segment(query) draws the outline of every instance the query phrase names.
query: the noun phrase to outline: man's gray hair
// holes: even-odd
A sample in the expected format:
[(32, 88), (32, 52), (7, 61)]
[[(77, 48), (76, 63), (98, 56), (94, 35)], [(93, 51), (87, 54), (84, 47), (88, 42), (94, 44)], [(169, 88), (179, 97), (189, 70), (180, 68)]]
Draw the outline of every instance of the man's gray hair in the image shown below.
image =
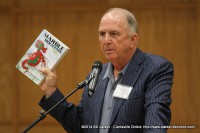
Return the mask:
[(112, 8), (108, 9), (104, 15), (109, 12), (112, 11), (116, 10), (121, 11), (122, 11), (122, 14), (123, 12), (126, 16), (128, 25), (131, 33), (137, 33), (138, 31), (137, 22), (133, 14), (129, 11), (125, 9), (121, 8)]

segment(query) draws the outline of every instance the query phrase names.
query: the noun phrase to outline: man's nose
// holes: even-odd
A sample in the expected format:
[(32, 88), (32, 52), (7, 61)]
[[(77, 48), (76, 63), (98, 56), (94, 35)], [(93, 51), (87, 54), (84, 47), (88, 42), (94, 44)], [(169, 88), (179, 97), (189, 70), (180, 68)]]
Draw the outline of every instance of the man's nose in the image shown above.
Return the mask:
[(111, 42), (111, 38), (110, 38), (109, 34), (106, 34), (104, 39), (104, 43), (110, 43)]

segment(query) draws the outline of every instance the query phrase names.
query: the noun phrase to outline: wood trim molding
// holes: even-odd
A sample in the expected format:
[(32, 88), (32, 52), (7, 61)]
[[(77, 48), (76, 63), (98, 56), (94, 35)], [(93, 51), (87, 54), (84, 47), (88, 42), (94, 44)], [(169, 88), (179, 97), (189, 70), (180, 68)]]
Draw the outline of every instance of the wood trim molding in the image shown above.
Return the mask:
[(119, 7), (128, 9), (133, 10), (178, 10), (193, 9), (197, 9), (198, 5), (198, 2), (193, 1), (181, 2), (176, 2), (178, 1), (172, 2), (173, 1), (167, 2), (160, 2), (140, 1), (142, 2), (137, 1), (139, 2), (135, 2), (131, 3), (130, 2), (122, 3), (106, 3), (105, 5), (101, 5), (101, 4), (97, 6), (95, 4), (94, 6), (88, 5), (74, 5), (74, 4), (62, 6), (62, 7), (51, 5), (50, 4), (48, 8), (36, 7), (15, 7), (14, 10), (16, 12), (35, 12), (33, 13), (42, 12), (46, 12), (50, 13), (55, 12), (64, 12), (62, 13), (69, 12), (101, 12), (113, 7)]

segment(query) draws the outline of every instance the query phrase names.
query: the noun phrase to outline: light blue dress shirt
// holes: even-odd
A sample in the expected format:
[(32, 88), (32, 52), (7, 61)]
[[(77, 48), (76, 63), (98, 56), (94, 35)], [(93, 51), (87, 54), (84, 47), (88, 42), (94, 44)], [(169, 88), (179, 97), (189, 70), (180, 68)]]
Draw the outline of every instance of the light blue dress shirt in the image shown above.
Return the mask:
[(118, 83), (120, 83), (126, 71), (127, 67), (129, 63), (125, 65), (126, 66), (122, 69), (121, 73), (120, 71), (117, 78), (115, 81), (114, 74), (114, 68), (112, 64), (110, 62), (107, 68), (106, 72), (103, 78), (103, 79), (108, 78), (109, 78), (105, 94), (103, 105), (102, 111), (100, 124), (99, 129), (99, 133), (108, 133), (108, 131), (110, 127), (110, 121), (112, 114), (115, 102), (115, 98), (113, 96), (114, 91)]

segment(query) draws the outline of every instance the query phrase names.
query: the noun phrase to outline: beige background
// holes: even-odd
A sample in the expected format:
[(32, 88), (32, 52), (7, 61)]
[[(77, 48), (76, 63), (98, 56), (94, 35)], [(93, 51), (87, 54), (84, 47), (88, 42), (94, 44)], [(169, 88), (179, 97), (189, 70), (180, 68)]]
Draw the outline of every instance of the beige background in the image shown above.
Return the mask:
[[(71, 49), (57, 67), (58, 81), (58, 86), (64, 94), (68, 94), (72, 89), (76, 87), (76, 84), (83, 80), (91, 69), (91, 66), (95, 60), (100, 60), (106, 62), (99, 49), (98, 38), (98, 25), (102, 14), (110, 7), (120, 7), (127, 8), (135, 14), (139, 24), (139, 46), (143, 51), (162, 55), (173, 62), (175, 69), (175, 73), (172, 97), (173, 101), (171, 108), (172, 110), (172, 118), (171, 125), (195, 125), (196, 129), (170, 129), (168, 133), (196, 133), (200, 132), (199, 125), (200, 127), (200, 89), (199, 85), (200, 81), (199, 73), (200, 61), (200, 4), (199, 0), (150, 0), (114, 0), (25, 0), (0, 0), (0, 84), (0, 133), (17, 133), (21, 131), (38, 117), (40, 108), (38, 103), (43, 94), (36, 85), (15, 68), (15, 66), (42, 30), (45, 28), (69, 46)], [(44, 132), (53, 133), (58, 132), (63, 133), (65, 132), (57, 122), (49, 116), (30, 131), (30, 133), (40, 133)], [(80, 99), (82, 90), (80, 90), (68, 100), (77, 104)]]

